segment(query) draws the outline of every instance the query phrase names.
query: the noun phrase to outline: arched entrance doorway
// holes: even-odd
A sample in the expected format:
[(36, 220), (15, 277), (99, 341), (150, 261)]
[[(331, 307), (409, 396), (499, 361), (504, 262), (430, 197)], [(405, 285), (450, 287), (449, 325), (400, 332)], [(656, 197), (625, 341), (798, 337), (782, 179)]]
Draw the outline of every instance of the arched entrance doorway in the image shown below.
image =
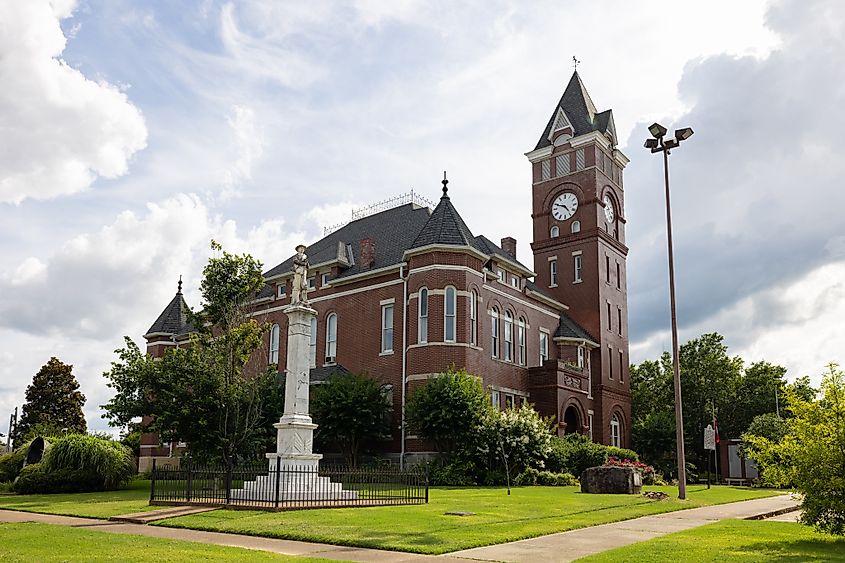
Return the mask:
[(564, 428), (564, 433), (569, 434), (576, 433), (581, 431), (581, 422), (579, 412), (574, 405), (569, 405), (564, 412), (563, 421), (565, 425)]

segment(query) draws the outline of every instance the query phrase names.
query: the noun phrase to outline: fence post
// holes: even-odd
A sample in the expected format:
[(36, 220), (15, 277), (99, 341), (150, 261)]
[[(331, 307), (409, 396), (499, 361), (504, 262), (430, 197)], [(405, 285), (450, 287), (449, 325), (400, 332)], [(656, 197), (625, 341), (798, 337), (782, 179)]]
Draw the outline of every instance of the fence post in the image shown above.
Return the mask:
[(225, 488), (226, 486), (225, 499), (225, 504), (229, 506), (231, 499), (232, 471), (232, 463), (227, 461), (226, 465)]
[(280, 501), (279, 497), (280, 493), (281, 467), (281, 458), (277, 456), (276, 471), (274, 501), (274, 506), (278, 509)]
[(428, 504), (429, 502), (429, 476), (428, 467), (426, 467), (425, 470), (425, 503)]
[(152, 461), (151, 480), (150, 502), (151, 504), (155, 497), (156, 469), (156, 460), (154, 457)]
[(192, 499), (192, 459), (188, 456), (187, 462), (188, 466), (187, 485), (187, 489), (186, 502), (190, 503)]

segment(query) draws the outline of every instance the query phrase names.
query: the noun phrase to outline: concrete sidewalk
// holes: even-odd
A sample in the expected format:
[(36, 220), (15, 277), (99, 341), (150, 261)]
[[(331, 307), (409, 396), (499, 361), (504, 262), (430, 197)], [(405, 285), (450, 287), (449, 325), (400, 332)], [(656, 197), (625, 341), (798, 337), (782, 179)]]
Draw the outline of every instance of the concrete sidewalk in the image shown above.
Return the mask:
[(454, 552), (448, 555), (486, 561), (553, 563), (572, 561), (578, 558), (700, 526), (724, 519), (755, 519), (774, 514), (797, 509), (799, 503), (788, 495), (778, 496), (720, 505), (683, 510), (559, 533), (521, 541)]
[(112, 533), (131, 534), (261, 550), (282, 554), (318, 557), (329, 559), (367, 563), (413, 563), (432, 562), (467, 563), (468, 559), (485, 561), (538, 563), (571, 561), (581, 557), (699, 526), (723, 519), (742, 519), (759, 518), (798, 509), (798, 502), (786, 494), (774, 497), (678, 511), (575, 530), (509, 543), (465, 550), (439, 556), (431, 556), (363, 548), (336, 546), (323, 544), (184, 529), (168, 528), (55, 515), (0, 510), (0, 522), (37, 522), (92, 529)]

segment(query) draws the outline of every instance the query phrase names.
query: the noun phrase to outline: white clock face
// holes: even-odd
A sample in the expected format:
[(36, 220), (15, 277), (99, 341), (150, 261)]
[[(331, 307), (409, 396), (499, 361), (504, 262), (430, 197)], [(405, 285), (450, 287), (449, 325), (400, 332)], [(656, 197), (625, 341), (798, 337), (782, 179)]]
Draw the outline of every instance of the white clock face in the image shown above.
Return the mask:
[(578, 207), (578, 201), (576, 195), (571, 192), (565, 192), (558, 196), (555, 200), (552, 206), (552, 214), (554, 218), (561, 221), (571, 218), (574, 214)]
[(607, 223), (612, 223), (614, 219), (615, 214), (612, 201), (609, 195), (605, 195), (603, 199), (604, 207), (604, 212)]

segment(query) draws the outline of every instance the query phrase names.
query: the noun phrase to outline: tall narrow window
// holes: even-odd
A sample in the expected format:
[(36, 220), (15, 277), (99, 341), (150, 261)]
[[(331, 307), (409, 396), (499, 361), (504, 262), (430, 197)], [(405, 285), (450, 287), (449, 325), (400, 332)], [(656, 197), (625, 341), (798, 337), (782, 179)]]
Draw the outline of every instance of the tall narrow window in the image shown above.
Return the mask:
[(621, 267), (620, 262), (616, 261), (616, 285), (617, 289), (621, 289)]
[(609, 300), (606, 304), (607, 312), (607, 329), (608, 331), (612, 331), (611, 307)]
[(544, 160), (541, 164), (541, 174), (542, 180), (548, 180), (551, 176), (551, 160)]
[(557, 286), (557, 259), (553, 259), (549, 261), (550, 275), (550, 287), (554, 287)]
[(444, 342), (456, 342), (456, 289), (451, 286), (447, 286), (445, 290), (444, 319)]
[(619, 360), (620, 364), (619, 375), (619, 380), (621, 384), (624, 380), (624, 353), (622, 349), (620, 349), (619, 352)]
[(584, 346), (578, 346), (577, 351), (577, 366), (580, 368), (584, 368), (585, 364), (585, 351)]
[(473, 346), (478, 344), (478, 324), (477, 320), (478, 302), (478, 295), (476, 290), (472, 290), (470, 300), (470, 342)]
[(622, 326), (622, 311), (621, 307), (617, 307), (617, 315), (618, 333), (621, 337), (623, 333)]
[(617, 447), (621, 447), (620, 430), (620, 422), (618, 417), (615, 413), (612, 417), (610, 425), (611, 442), (611, 446)]
[(610, 284), (610, 275), (611, 277), (610, 271), (610, 267), (609, 256), (605, 254), (605, 259), (606, 265), (605, 263), (606, 277), (606, 283)]
[(589, 433), (589, 437), (590, 441), (593, 441), (593, 414), (592, 412), (588, 414)]
[(337, 316), (335, 313), (331, 313), (326, 320), (326, 354), (325, 363), (336, 363), (337, 341)]
[(574, 282), (582, 282), (582, 254), (578, 254), (574, 256)]
[(544, 332), (540, 332), (539, 339), (539, 359), (541, 367), (548, 359), (548, 341), (549, 335)]
[(580, 232), (581, 228), (580, 220), (579, 222), (578, 220), (572, 222), (571, 227), (571, 233), (576, 233)]
[(494, 407), (498, 410), (501, 409), (500, 400), (500, 392), (497, 390), (492, 390), (491, 393), (491, 402)]
[(421, 288), (419, 291), (419, 307), (418, 330), (418, 343), (426, 343), (428, 339), (428, 312), (429, 306), (428, 299), (429, 293), (427, 288)]
[(312, 317), (311, 321), (310, 332), (309, 353), (310, 367), (316, 367), (316, 360), (317, 338), (317, 321), (316, 317)]
[(394, 334), (393, 323), (393, 315), (394, 309), (393, 304), (387, 304), (382, 306), (382, 333), (381, 352), (384, 353), (393, 351), (393, 338)]
[(584, 170), (585, 166), (585, 152), (583, 148), (576, 149), (576, 171)]
[(519, 365), (526, 365), (526, 322), (524, 317), (520, 317), (518, 323), (517, 339), (518, 351), (517, 356)]
[(570, 173), (570, 159), (569, 154), (560, 155), (556, 157), (556, 172), (557, 176), (562, 176)]
[(556, 225), (555, 225), (550, 228), (550, 238), (555, 238), (559, 237), (560, 231), (558, 226)]
[(269, 354), (269, 364), (277, 364), (279, 359), (279, 344), (280, 330), (278, 324), (274, 324), (271, 329), (270, 333)]
[(499, 313), (498, 309), (494, 307), (491, 312), (491, 353), (493, 358), (499, 358)]
[(505, 311), (504, 328), (504, 354), (503, 359), (506, 361), (512, 361), (513, 357), (513, 316), (509, 311)]
[(613, 348), (610, 346), (608, 346), (608, 361), (609, 379), (613, 380), (613, 359), (614, 361), (613, 354)]

